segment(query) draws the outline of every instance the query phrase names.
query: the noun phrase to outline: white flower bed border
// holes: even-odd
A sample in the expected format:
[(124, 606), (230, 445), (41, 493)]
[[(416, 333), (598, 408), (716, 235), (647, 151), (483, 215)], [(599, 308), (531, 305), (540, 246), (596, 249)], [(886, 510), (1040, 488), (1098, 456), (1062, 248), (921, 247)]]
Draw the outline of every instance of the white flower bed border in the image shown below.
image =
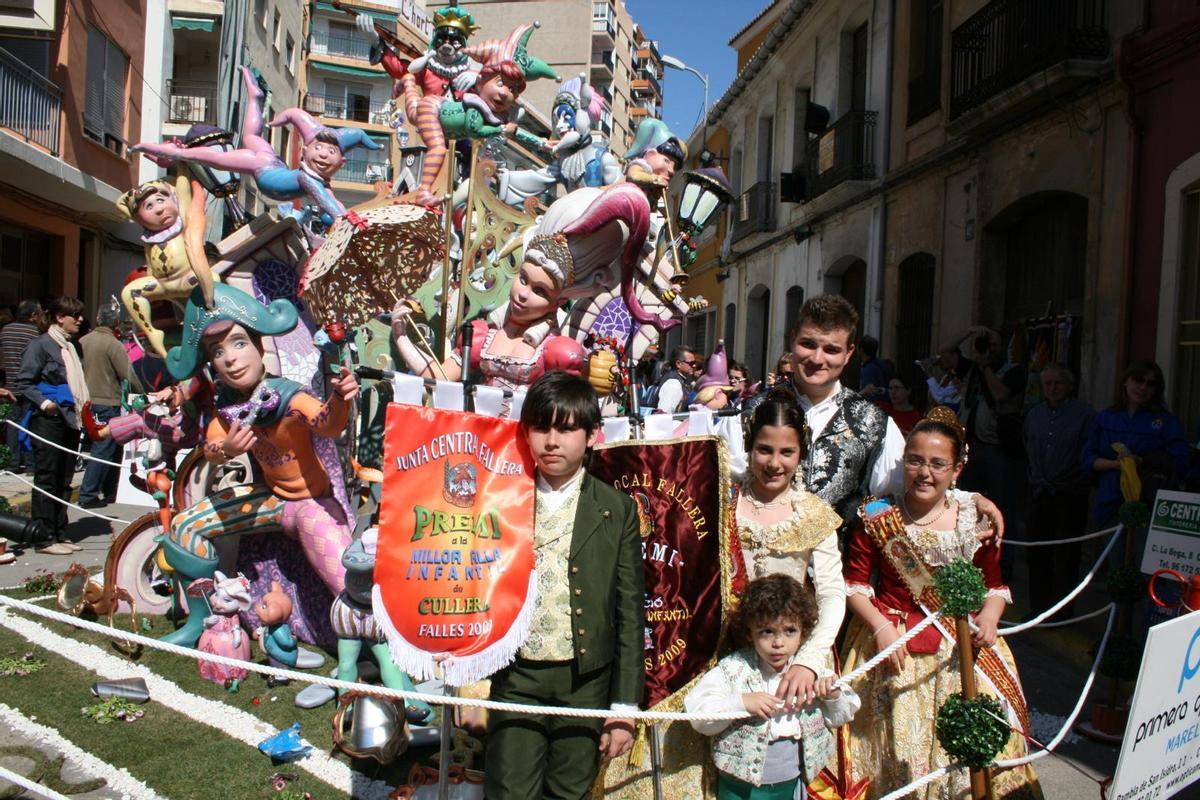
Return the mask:
[[(0, 608), (0, 625), (50, 652), (67, 659), (107, 680), (140, 677), (146, 680), (152, 699), (197, 722), (215, 728), (221, 732), (256, 749), (259, 742), (277, 733), (277, 729), (258, 717), (224, 703), (191, 694), (172, 681), (158, 675), (147, 668), (112, 655), (97, 646), (65, 637), (36, 622), (14, 614), (6, 608)], [(392, 789), (385, 783), (355, 772), (345, 763), (314, 747), (307, 756), (291, 763), (330, 786), (351, 796), (365, 800), (385, 800)]]
[(123, 768), (119, 768), (102, 760), (83, 750), (69, 740), (59, 731), (36, 722), (7, 705), (0, 703), (0, 724), (34, 741), (41, 750), (43, 746), (61, 754), (91, 777), (103, 779), (111, 790), (120, 793), (122, 797), (138, 800), (162, 800), (162, 797)]

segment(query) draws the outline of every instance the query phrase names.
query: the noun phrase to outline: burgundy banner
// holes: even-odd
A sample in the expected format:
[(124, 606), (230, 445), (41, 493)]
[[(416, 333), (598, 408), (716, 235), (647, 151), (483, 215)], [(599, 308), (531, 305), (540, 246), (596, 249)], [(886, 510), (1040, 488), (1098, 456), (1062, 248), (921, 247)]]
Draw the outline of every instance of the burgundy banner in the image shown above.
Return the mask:
[(732, 518), (729, 506), (730, 485), (724, 445), (718, 438), (704, 436), (664, 442), (620, 442), (601, 446), (593, 455), (588, 471), (632, 496), (639, 508), (645, 572), (646, 604), (645, 660), (647, 676), (643, 708), (656, 708), (661, 704), (680, 705), (682, 701), (668, 702), (711, 666), (717, 654), (722, 628), (722, 609), (728, 607), (733, 577), (739, 568), (729, 547)]

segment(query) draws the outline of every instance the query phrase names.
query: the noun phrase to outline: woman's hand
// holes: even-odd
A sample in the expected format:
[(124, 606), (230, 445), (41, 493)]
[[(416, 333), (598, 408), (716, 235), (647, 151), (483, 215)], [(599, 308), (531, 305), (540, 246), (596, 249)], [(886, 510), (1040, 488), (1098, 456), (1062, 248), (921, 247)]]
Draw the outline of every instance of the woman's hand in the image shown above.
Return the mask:
[(397, 301), (391, 312), (391, 329), (394, 338), (401, 338), (406, 335), (410, 317), (413, 312), (413, 307), (405, 298)]
[(826, 677), (818, 679), (815, 685), (816, 695), (817, 699), (837, 699), (841, 694), (841, 690), (837, 685), (838, 675), (831, 675)]
[[(877, 647), (877, 652), (881, 652), (902, 637), (894, 624), (888, 622), (875, 632), (875, 640)], [(888, 660), (897, 674), (901, 672), (905, 663), (907, 655), (906, 646), (900, 646), (888, 656)]]
[(983, 544), (993, 544), (998, 547), (1003, 540), (1004, 532), (1004, 518), (999, 508), (991, 501), (979, 494), (975, 494), (974, 499), (977, 511), (980, 516), (988, 518), (991, 527), (976, 535)]
[(749, 692), (742, 694), (742, 701), (746, 710), (753, 715), (763, 719), (767, 719), (776, 714), (782, 708), (783, 702), (777, 697), (767, 692)]
[(794, 664), (785, 673), (775, 694), (782, 702), (784, 707), (798, 708), (808, 704), (816, 697), (815, 685), (817, 680), (816, 673), (811, 669), (802, 665)]
[(975, 616), (975, 622), (977, 629), (972, 636), (972, 642), (976, 648), (990, 648), (995, 644), (997, 637), (998, 617), (986, 610), (984, 610)]

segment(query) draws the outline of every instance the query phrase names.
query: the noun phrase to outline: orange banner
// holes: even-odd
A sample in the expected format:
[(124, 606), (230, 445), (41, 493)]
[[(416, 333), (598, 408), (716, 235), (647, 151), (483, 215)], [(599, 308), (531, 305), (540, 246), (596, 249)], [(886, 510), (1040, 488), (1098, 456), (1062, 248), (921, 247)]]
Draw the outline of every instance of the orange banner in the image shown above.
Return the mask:
[(442, 664), (446, 682), (457, 687), (485, 678), (509, 663), (525, 639), (535, 604), (536, 581), (534, 573), (534, 463), (516, 422), (474, 414), (393, 403), (387, 409), (383, 464), (384, 477), (373, 595), (374, 613), (386, 633), (394, 663), (417, 680), (433, 676), (434, 655), (449, 654)]

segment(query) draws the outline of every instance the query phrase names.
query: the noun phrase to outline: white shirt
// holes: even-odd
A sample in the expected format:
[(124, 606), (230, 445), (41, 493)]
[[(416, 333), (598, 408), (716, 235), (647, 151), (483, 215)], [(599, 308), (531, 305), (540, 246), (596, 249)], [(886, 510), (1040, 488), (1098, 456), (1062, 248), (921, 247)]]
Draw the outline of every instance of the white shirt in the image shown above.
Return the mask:
[[(868, 478), (868, 490), (874, 496), (886, 496), (900, 492), (903, 487), (904, 475), (902, 462), (905, 443), (903, 436), (894, 421), (888, 416), (882, 449), (870, 468)], [(815, 404), (801, 393), (799, 401), (814, 440), (823, 432), (839, 408), (839, 404), (834, 399), (842, 389), (840, 381), (835, 381), (832, 389), (826, 398)]]
[(679, 408), (684, 396), (684, 388), (682, 380), (678, 378), (670, 378), (665, 381), (659, 390), (657, 410), (662, 412), (673, 413)]
[[(684, 708), (691, 714), (713, 714), (746, 710), (739, 687), (730, 686), (723, 669), (716, 667), (706, 673), (684, 699)], [(814, 701), (829, 729), (849, 723), (861, 706), (861, 700), (853, 690), (843, 687), (837, 699), (818, 699)], [(786, 738), (801, 738), (800, 717), (792, 712), (775, 714), (768, 722), (768, 737), (770, 741)], [(691, 721), (692, 727), (703, 735), (714, 736), (735, 723), (730, 720)], [(760, 663), (759, 669), (766, 685), (766, 692), (772, 694), (776, 692), (784, 674)], [(823, 670), (819, 677), (832, 676), (832, 671)]]
[(586, 470), (581, 466), (578, 472), (558, 489), (552, 488), (539, 471), (536, 475), (535, 485), (538, 496), (549, 511), (555, 511), (566, 501), (584, 474)]

